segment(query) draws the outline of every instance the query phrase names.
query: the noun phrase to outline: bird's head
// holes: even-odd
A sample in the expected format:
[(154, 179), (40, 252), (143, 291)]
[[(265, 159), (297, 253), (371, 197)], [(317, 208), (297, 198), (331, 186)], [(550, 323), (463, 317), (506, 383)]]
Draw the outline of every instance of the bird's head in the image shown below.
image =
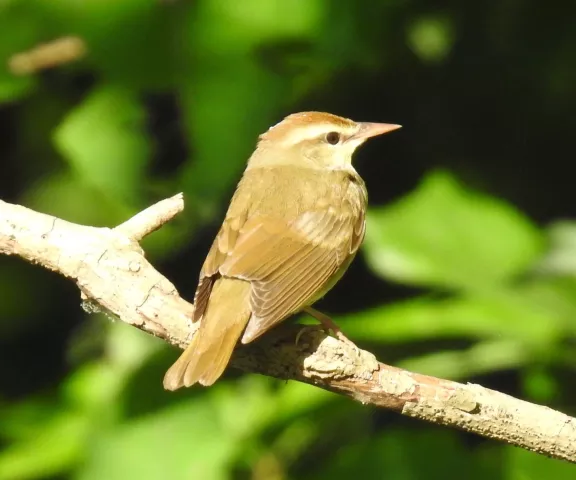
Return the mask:
[(328, 113), (318, 112), (303, 112), (289, 115), (260, 136), (258, 146), (249, 163), (249, 167), (268, 166), (283, 164), (302, 165), (309, 168), (328, 169), (345, 169), (350, 168), (354, 151), (369, 138), (396, 130), (400, 125), (381, 123), (357, 122)]

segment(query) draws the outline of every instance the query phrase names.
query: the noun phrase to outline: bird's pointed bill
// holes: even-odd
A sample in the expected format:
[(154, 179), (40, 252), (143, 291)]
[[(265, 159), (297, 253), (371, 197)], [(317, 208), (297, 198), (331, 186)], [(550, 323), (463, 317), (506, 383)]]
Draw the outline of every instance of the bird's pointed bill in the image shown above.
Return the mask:
[(365, 140), (372, 137), (388, 133), (401, 128), (401, 125), (393, 124), (381, 123), (359, 122), (360, 127), (358, 131), (353, 138)]

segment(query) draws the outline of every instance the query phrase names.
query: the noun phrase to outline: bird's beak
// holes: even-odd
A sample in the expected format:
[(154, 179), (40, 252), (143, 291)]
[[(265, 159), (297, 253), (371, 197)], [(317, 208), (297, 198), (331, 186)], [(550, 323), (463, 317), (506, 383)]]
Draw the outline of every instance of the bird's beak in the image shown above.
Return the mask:
[(349, 139), (354, 139), (364, 141), (372, 137), (388, 133), (395, 130), (401, 128), (401, 125), (393, 124), (361, 122), (363, 123), (359, 123), (360, 128), (359, 128), (358, 132)]

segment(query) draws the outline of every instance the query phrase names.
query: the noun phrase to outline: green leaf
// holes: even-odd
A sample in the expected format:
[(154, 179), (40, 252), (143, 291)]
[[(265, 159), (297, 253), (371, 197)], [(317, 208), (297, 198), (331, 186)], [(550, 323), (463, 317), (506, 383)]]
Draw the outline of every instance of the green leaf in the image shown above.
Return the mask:
[(12, 405), (6, 405), (0, 404), (0, 437), (13, 441), (20, 441), (31, 437), (38, 436), (44, 425), (48, 423), (53, 418), (60, 408), (56, 402), (50, 401), (44, 398), (36, 398), (32, 397)]
[(47, 478), (67, 471), (79, 461), (85, 448), (89, 423), (84, 415), (73, 412), (65, 412), (56, 415), (48, 421), (33, 435), (22, 441), (14, 443), (0, 453), (0, 480), (21, 480), (41, 478)]
[(547, 234), (549, 242), (549, 247), (547, 252), (535, 268), (537, 272), (545, 274), (564, 275), (576, 277), (576, 221), (563, 221), (554, 223), (547, 229)]
[(429, 354), (411, 358), (398, 362), (398, 366), (409, 370), (452, 380), (467, 379), (473, 376), (485, 374), (497, 371), (517, 369), (534, 362), (535, 359), (530, 349), (520, 341), (510, 340), (492, 340), (478, 343), (467, 349), (455, 351), (440, 351)]
[(563, 333), (564, 323), (555, 310), (550, 310), (546, 305), (526, 302), (526, 297), (513, 290), (484, 295), (471, 295), (448, 299), (420, 298), (368, 310), (341, 317), (338, 322), (349, 335), (358, 340), (375, 341), (402, 342), (435, 338), (470, 338), (474, 339), (497, 338), (510, 338), (527, 341), (533, 344), (548, 344), (556, 339)]
[(540, 232), (529, 220), (511, 206), (500, 200), (467, 190), (446, 172), (435, 172), (427, 177), (416, 191), (390, 206), (369, 211), (367, 232), (364, 251), (368, 262), (375, 272), (387, 278), (409, 284), (455, 288), (492, 288), (496, 284), (505, 282), (524, 271), (535, 259), (541, 249), (542, 239)]
[(265, 42), (270, 42), (280, 38), (304, 38), (314, 34), (321, 26), (326, 9), (325, 1), (321, 0), (292, 0), (288, 2), (271, 2), (267, 0), (244, 0), (241, 4), (224, 0), (207, 0), (198, 4), (198, 8), (193, 13), (193, 24), (189, 30), (190, 39), (194, 41), (193, 45), (201, 51), (209, 50), (212, 55), (235, 55), (249, 53), (251, 49)]
[[(269, 379), (253, 376), (234, 383), (221, 382), (197, 396), (180, 403), (117, 425), (97, 436), (87, 461), (77, 477), (82, 480), (138, 478), (142, 480), (164, 478), (174, 479), (203, 478), (218, 480), (227, 478), (230, 465), (241, 453), (254, 448), (257, 434), (272, 421), (276, 410), (275, 393), (270, 387)], [(160, 454), (163, 461), (157, 461)]]
[(408, 27), (407, 36), (408, 44), (412, 51), (423, 61), (433, 63), (440, 62), (446, 58), (450, 52), (453, 46), (455, 38), (454, 29), (454, 23), (451, 18), (445, 15), (429, 15), (414, 19)]
[[(242, 4), (221, 0), (209, 0), (201, 3), (190, 13), (185, 31), (185, 41), (190, 47), (196, 68), (180, 87), (180, 96), (187, 132), (194, 149), (194, 161), (187, 164), (181, 173), (182, 189), (196, 196), (195, 213), (202, 219), (213, 218), (225, 195), (232, 189), (256, 144), (258, 135), (278, 120), (277, 112), (286, 105), (288, 98), (294, 94), (294, 78), (299, 74), (290, 70), (288, 74), (280, 74), (266, 64), (263, 51), (271, 45), (282, 46), (284, 42), (308, 45), (313, 43), (326, 14), (326, 4), (321, 0), (295, 0), (288, 2), (271, 2), (264, 0), (248, 0)], [(308, 58), (313, 56), (309, 49), (305, 50)], [(311, 75), (317, 75), (315, 68), (310, 68)]]
[(197, 76), (191, 85), (183, 86), (181, 96), (189, 137), (192, 141), (195, 153), (194, 162), (188, 163), (180, 176), (185, 191), (191, 193), (198, 200), (195, 206), (200, 217), (212, 218), (224, 195), (238, 179), (255, 144), (260, 128), (256, 122), (246, 122), (247, 118), (260, 119), (270, 117), (272, 110), (277, 105), (277, 96), (282, 83), (268, 74), (252, 65), (235, 60), (217, 71), (208, 70), (205, 74)]
[(44, 176), (40, 181), (32, 186), (23, 196), (23, 203), (31, 208), (74, 222), (96, 226), (114, 226), (130, 218), (133, 212), (123, 204), (93, 185), (90, 181), (78, 180), (77, 176), (68, 171), (57, 174)]
[(0, 104), (18, 100), (30, 92), (36, 84), (33, 78), (29, 77), (16, 77), (6, 72), (0, 71)]
[(0, 104), (17, 100), (31, 91), (36, 84), (34, 78), (30, 76), (16, 76), (9, 69), (10, 58), (14, 55), (34, 47), (41, 37), (43, 19), (34, 12), (34, 6), (30, 6), (27, 2), (0, 2)]
[(96, 89), (77, 107), (65, 118), (54, 133), (54, 139), (57, 147), (84, 182), (99, 189), (109, 195), (125, 200), (133, 200), (138, 197), (144, 182), (144, 175), (147, 165), (150, 148), (143, 130), (144, 118), (144, 110), (133, 93), (118, 87), (110, 86), (103, 86)]
[(539, 480), (543, 479), (564, 480), (573, 480), (575, 477), (576, 467), (572, 464), (551, 458), (521, 449), (507, 446), (504, 450), (504, 464), (507, 471), (506, 480)]
[(426, 429), (415, 431), (406, 430), (386, 431), (378, 437), (368, 437), (360, 441), (348, 442), (337, 450), (338, 454), (334, 456), (318, 470), (314, 471), (304, 478), (316, 480), (359, 478), (369, 480), (392, 479), (396, 480), (435, 479), (444, 479), (453, 478), (454, 472), (458, 472), (458, 478), (477, 480), (488, 478), (499, 478), (490, 474), (490, 467), (478, 461), (472, 453), (458, 438), (458, 433), (445, 429)]
[(143, 480), (155, 480), (161, 478), (176, 480), (193, 478), (226, 479), (226, 465), (236, 449), (240, 448), (233, 436), (225, 435), (219, 427), (219, 423), (206, 397), (202, 401), (192, 401), (163, 411), (159, 414), (147, 416), (135, 421), (123, 424), (117, 428), (95, 437), (87, 459), (75, 477), (80, 480), (105, 479), (110, 480), (136, 478)]
[(534, 279), (521, 287), (520, 291), (525, 303), (529, 308), (533, 309), (546, 310), (555, 316), (555, 322), (566, 335), (576, 336), (576, 277), (549, 277)]
[(523, 390), (529, 398), (529, 399), (541, 404), (553, 404), (555, 399), (559, 398), (562, 393), (561, 386), (561, 381), (554, 376), (552, 369), (543, 367), (541, 364), (522, 370), (522, 378)]

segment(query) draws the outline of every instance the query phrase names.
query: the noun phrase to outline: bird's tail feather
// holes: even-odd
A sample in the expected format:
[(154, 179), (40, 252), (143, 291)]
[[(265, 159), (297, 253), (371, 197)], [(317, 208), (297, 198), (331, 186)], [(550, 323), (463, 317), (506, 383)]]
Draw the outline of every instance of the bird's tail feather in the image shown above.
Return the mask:
[(212, 385), (223, 373), (230, 359), (234, 349), (251, 316), (250, 301), (250, 283), (239, 279), (219, 278), (214, 284), (206, 310), (200, 322), (200, 326), (189, 345), (178, 359), (170, 368), (164, 376), (164, 389), (175, 390), (184, 386), (188, 387), (196, 383), (206, 386)]

